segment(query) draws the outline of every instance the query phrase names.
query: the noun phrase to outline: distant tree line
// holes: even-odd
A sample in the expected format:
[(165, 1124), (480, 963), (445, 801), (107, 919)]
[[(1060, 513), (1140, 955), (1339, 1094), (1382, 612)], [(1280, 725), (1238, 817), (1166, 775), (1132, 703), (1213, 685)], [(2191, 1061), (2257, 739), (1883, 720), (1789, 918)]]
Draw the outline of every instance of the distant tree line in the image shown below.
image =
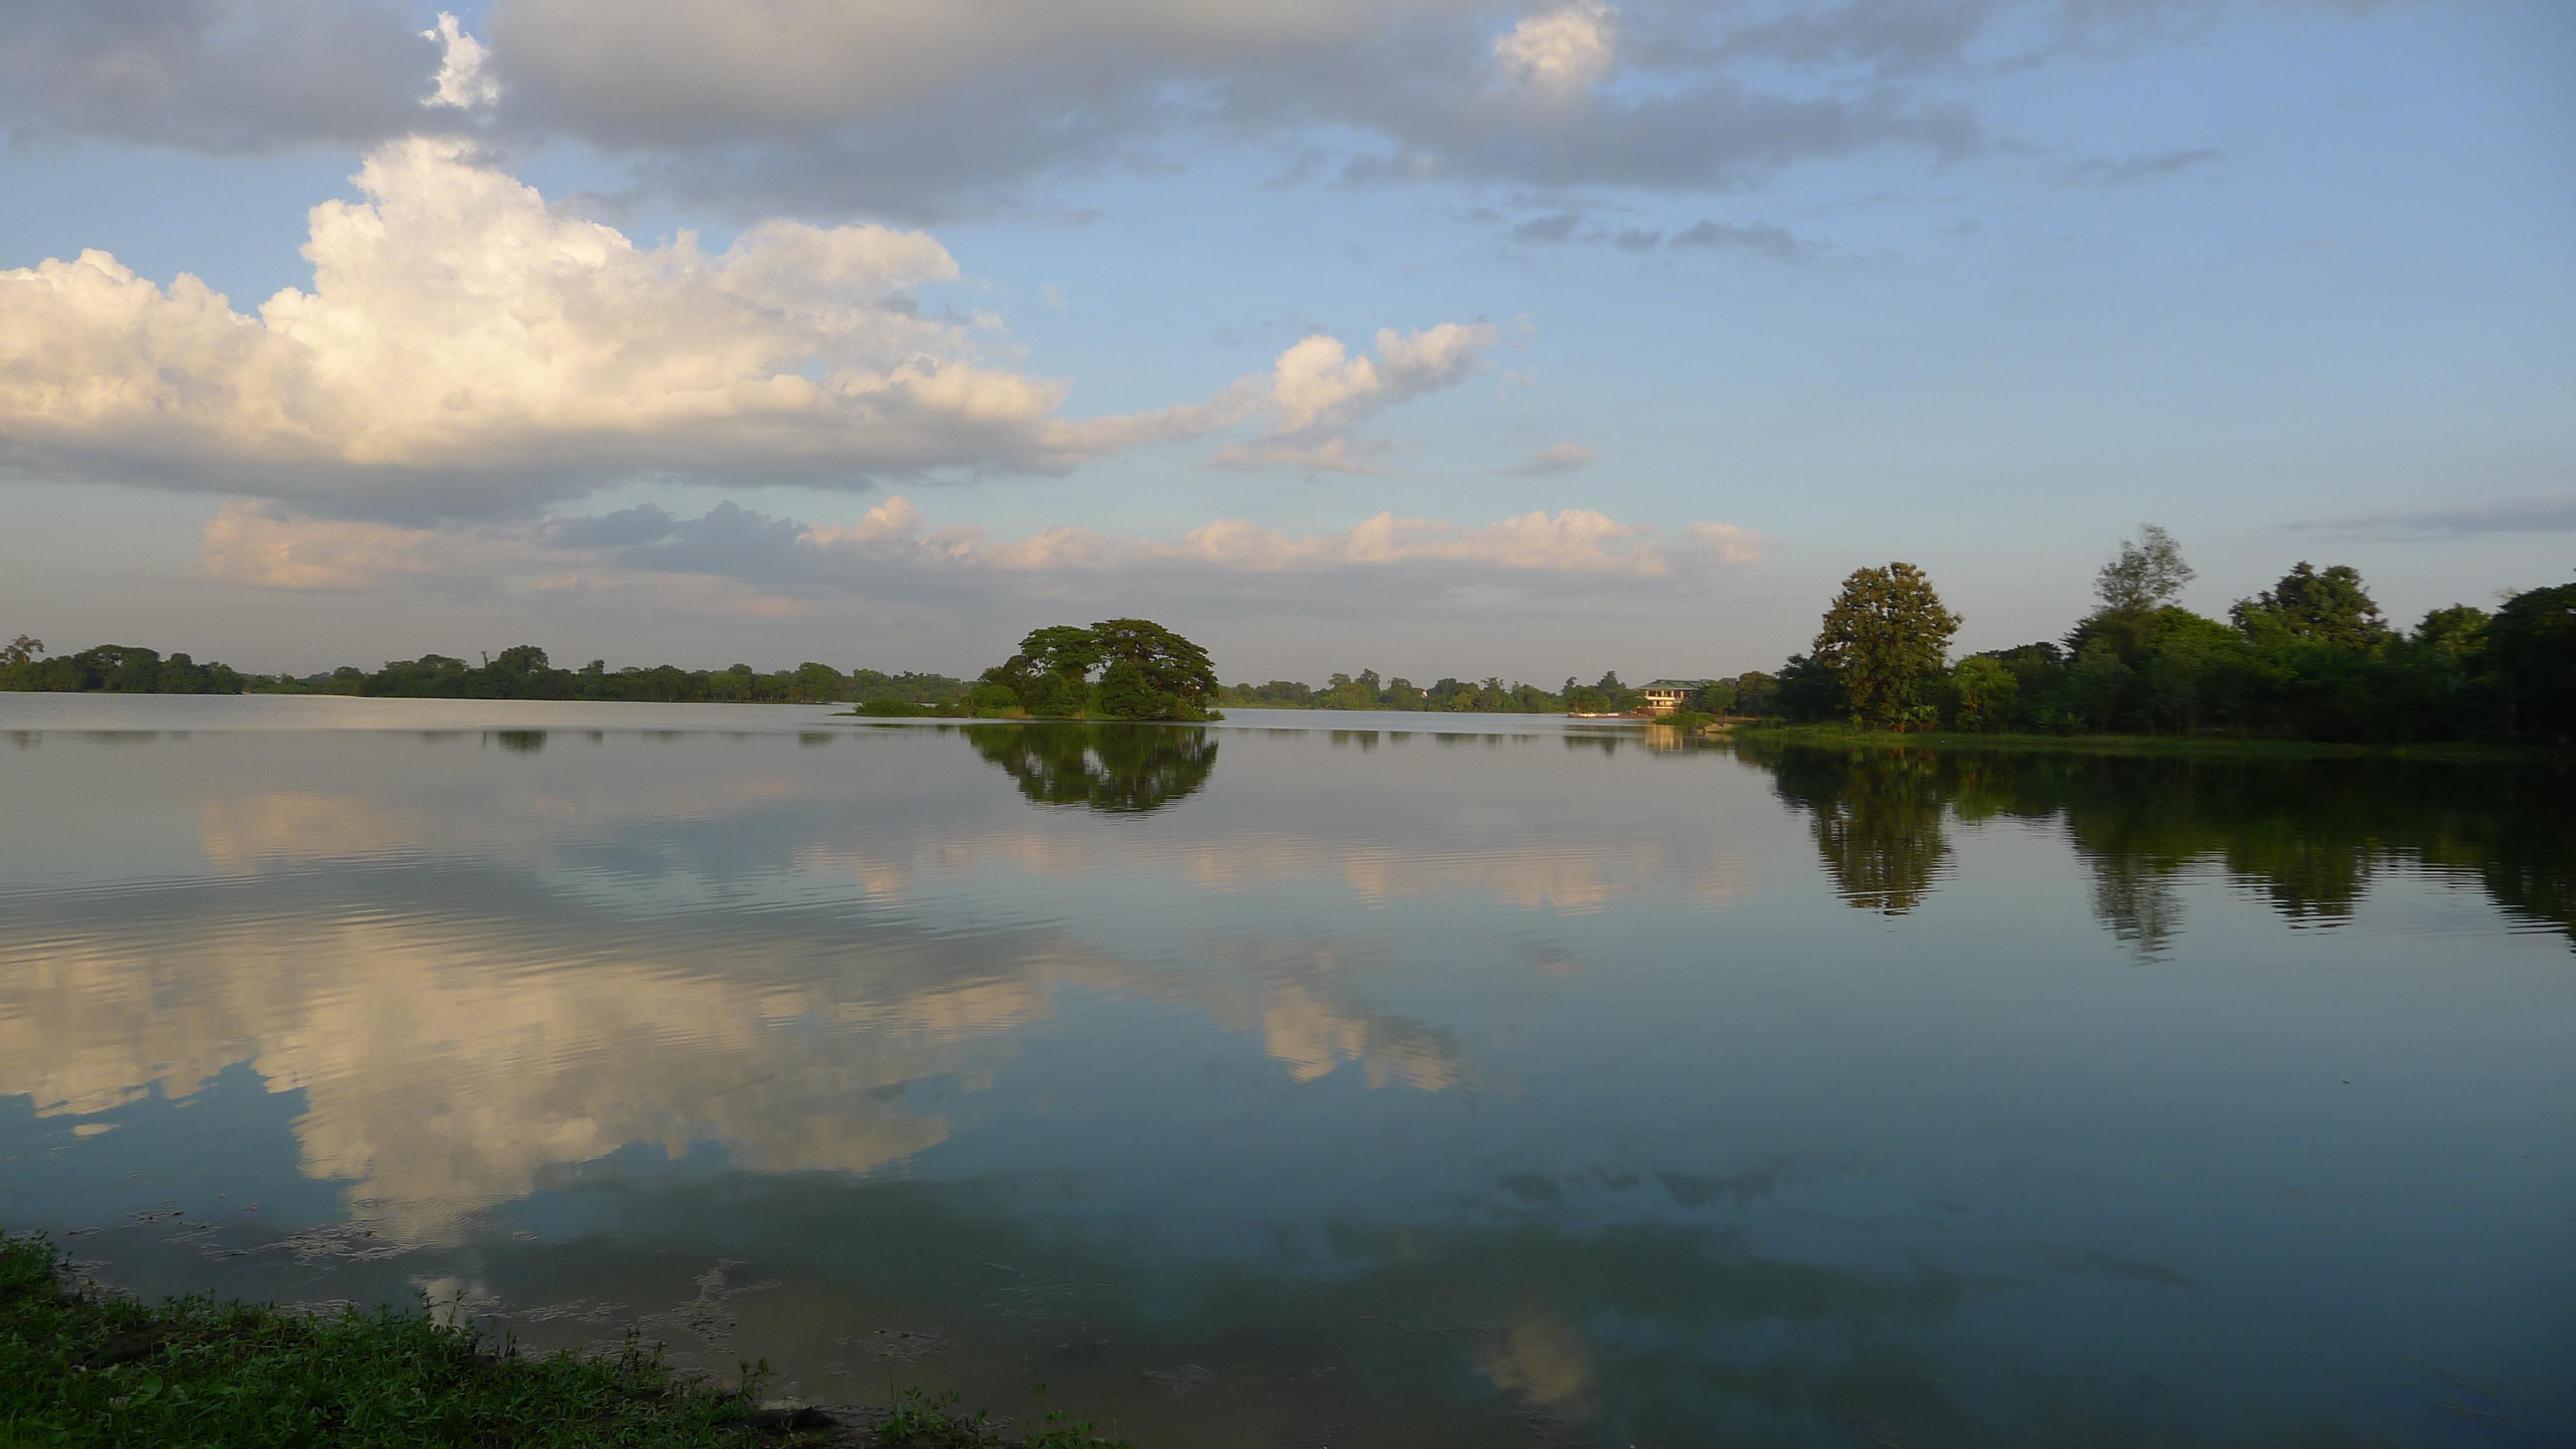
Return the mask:
[(124, 645), (102, 645), (72, 654), (47, 657), (43, 642), (22, 634), (0, 649), (0, 691), (33, 692), (93, 692), (188, 694), (239, 694), (245, 688), (245, 676), (220, 663), (197, 664), (187, 653), (174, 653), (165, 659), (154, 650)]
[(724, 702), (823, 703), (853, 699), (865, 688), (906, 691), (936, 702), (963, 694), (963, 682), (941, 676), (888, 676), (864, 669), (848, 675), (826, 664), (808, 661), (791, 670), (759, 672), (740, 662), (721, 670), (686, 670), (667, 664), (611, 670), (597, 658), (576, 669), (556, 668), (543, 648), (518, 644), (475, 664), (434, 653), (415, 660), (389, 662), (371, 674), (346, 665), (330, 674), (266, 687), (281, 690), (383, 697), (632, 701), (673, 703)]
[(151, 650), (109, 644), (70, 655), (46, 657), (42, 642), (22, 635), (0, 650), (0, 690), (73, 692), (194, 693), (296, 693), (352, 696), (670, 702), (836, 702), (862, 698), (899, 700), (925, 707), (953, 706), (963, 699), (970, 685), (947, 675), (860, 669), (847, 673), (810, 661), (794, 669), (758, 673), (745, 663), (721, 670), (684, 670), (669, 664), (611, 670), (599, 659), (573, 670), (553, 666), (546, 651), (534, 645), (511, 646), (477, 664), (437, 653), (388, 663), (372, 672), (349, 666), (304, 676), (244, 674), (220, 664), (196, 664), (184, 653), (164, 659)]
[(2301, 740), (2397, 743), (2576, 736), (2576, 583), (2508, 595), (2494, 611), (2458, 604), (2430, 611), (2411, 631), (2390, 626), (2355, 568), (2299, 563), (2270, 588), (2235, 603), (2223, 623), (2174, 602), (2194, 574), (2169, 534), (2149, 524), (2098, 573), (2098, 605), (2062, 637), (1948, 660), (1949, 641), (1960, 625), (1920, 570), (1905, 562), (1857, 570), (1845, 580), (1808, 653), (1793, 655), (1776, 675), (1747, 674), (1729, 682), (1733, 712), (1897, 730), (1949, 729), (1992, 732), (2186, 734), (2212, 731)]
[(810, 660), (791, 670), (757, 672), (741, 662), (721, 670), (684, 670), (668, 664), (610, 670), (598, 659), (572, 670), (553, 667), (543, 649), (521, 644), (471, 667), (460, 659), (432, 654), (413, 661), (392, 661), (371, 675), (349, 667), (295, 682), (307, 691), (389, 697), (506, 698), (686, 703), (713, 702), (828, 703), (867, 697), (895, 697), (930, 706), (955, 703), (967, 690), (966, 682), (948, 676), (909, 672), (892, 675), (864, 668), (846, 673)]
[(1622, 683), (1614, 670), (1606, 673), (1595, 684), (1585, 685), (1570, 676), (1557, 692), (1495, 676), (1478, 681), (1444, 677), (1430, 686), (1418, 686), (1404, 676), (1383, 681), (1375, 670), (1362, 670), (1357, 676), (1335, 672), (1323, 686), (1276, 680), (1260, 685), (1242, 683), (1223, 687), (1216, 696), (1223, 705), (1260, 708), (1549, 714), (1562, 713), (1616, 714), (1637, 711), (1645, 704), (1643, 695)]

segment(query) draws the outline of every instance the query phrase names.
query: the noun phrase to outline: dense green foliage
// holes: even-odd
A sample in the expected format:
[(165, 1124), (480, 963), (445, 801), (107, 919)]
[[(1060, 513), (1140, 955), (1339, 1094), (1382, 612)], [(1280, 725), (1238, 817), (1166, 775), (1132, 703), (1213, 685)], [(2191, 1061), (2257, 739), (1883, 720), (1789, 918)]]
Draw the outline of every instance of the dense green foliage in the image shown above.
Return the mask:
[(1609, 672), (1593, 685), (1583, 685), (1570, 676), (1558, 692), (1493, 676), (1479, 681), (1444, 677), (1427, 687), (1401, 677), (1383, 681), (1375, 670), (1363, 670), (1356, 676), (1335, 672), (1323, 687), (1276, 680), (1260, 685), (1242, 683), (1224, 687), (1216, 696), (1221, 704), (1242, 707), (1433, 712), (1618, 714), (1641, 708), (1644, 698)]
[(1211, 718), (1221, 689), (1206, 651), (1183, 636), (1149, 620), (1119, 618), (1082, 626), (1047, 626), (1030, 631), (1010, 660), (985, 671), (963, 701), (964, 712), (994, 716), (1023, 716), (1043, 719), (1200, 720)]
[(102, 645), (73, 654), (47, 657), (42, 642), (21, 634), (0, 650), (0, 691), (35, 692), (92, 692), (191, 694), (238, 694), (246, 687), (244, 677), (221, 663), (196, 664), (186, 652), (163, 658), (156, 651), (132, 646)]
[(985, 1414), (964, 1412), (961, 1399), (908, 1389), (858, 1423), (833, 1424), (828, 1416), (758, 1411), (752, 1395), (766, 1369), (746, 1364), (742, 1385), (727, 1389), (677, 1372), (631, 1339), (620, 1354), (523, 1356), (472, 1327), (387, 1309), (317, 1315), (197, 1296), (153, 1307), (66, 1283), (58, 1252), (40, 1239), (0, 1237), (0, 1444), (195, 1449), (258, 1444), (273, 1449), (407, 1449), (421, 1445), (507, 1445), (535, 1449), (673, 1448), (843, 1444), (950, 1449), (1128, 1449), (1056, 1410), (1034, 1432), (1008, 1434)]
[(1946, 661), (1945, 644), (1956, 623), (1919, 572), (1904, 564), (1855, 572), (1832, 607), (1811, 653), (1792, 657), (1775, 679), (1746, 675), (1732, 681), (1734, 713), (1909, 730), (1945, 728), (1969, 732), (2199, 734), (2385, 744), (2576, 737), (2576, 584), (2511, 595), (2494, 614), (2466, 604), (2433, 610), (2410, 632), (2391, 628), (2354, 568), (2300, 563), (2273, 586), (2232, 606), (2228, 623), (2194, 613), (2172, 602), (2192, 574), (2169, 535), (2149, 526), (2098, 577), (2100, 604), (2063, 637)]
[(814, 703), (850, 700), (890, 700), (923, 707), (956, 706), (970, 690), (966, 681), (936, 674), (859, 669), (847, 674), (810, 660), (793, 670), (758, 673), (745, 663), (722, 670), (685, 670), (669, 665), (610, 669), (599, 659), (573, 670), (553, 666), (545, 650), (533, 645), (512, 646), (474, 666), (459, 658), (434, 654), (390, 662), (372, 673), (350, 665), (304, 677), (244, 675), (220, 664), (197, 665), (184, 653), (162, 659), (152, 650), (110, 645), (47, 659), (41, 642), (22, 635), (0, 650), (0, 690), (162, 693), (298, 693), (354, 696), (674, 702), (771, 702)]

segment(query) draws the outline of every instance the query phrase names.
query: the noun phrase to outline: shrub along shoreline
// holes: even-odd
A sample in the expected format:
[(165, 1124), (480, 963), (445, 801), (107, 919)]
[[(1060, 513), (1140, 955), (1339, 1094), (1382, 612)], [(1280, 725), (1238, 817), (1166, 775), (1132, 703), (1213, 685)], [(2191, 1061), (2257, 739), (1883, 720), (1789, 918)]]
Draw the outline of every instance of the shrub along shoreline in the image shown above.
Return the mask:
[(323, 1446), (380, 1449), (427, 1444), (507, 1444), (532, 1449), (650, 1446), (659, 1449), (750, 1449), (789, 1445), (922, 1446), (926, 1449), (1130, 1449), (1125, 1443), (1052, 1413), (1047, 1424), (1024, 1436), (915, 1389), (880, 1407), (764, 1408), (755, 1398), (766, 1364), (745, 1364), (740, 1382), (729, 1386), (680, 1372), (631, 1337), (619, 1353), (521, 1356), (512, 1342), (414, 1311), (344, 1309), (328, 1315), (194, 1295), (150, 1307), (71, 1277), (59, 1251), (43, 1238), (0, 1236), (0, 1445)]

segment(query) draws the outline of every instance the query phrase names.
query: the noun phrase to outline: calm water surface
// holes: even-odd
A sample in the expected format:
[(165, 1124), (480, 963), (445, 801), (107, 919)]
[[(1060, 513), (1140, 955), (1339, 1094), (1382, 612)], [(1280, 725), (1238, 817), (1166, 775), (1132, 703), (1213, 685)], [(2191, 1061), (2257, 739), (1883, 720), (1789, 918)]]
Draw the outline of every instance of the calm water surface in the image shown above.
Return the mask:
[(616, 1340), (632, 1323), (710, 1368), (764, 1355), (805, 1396), (855, 1400), (918, 1381), (1028, 1416), (1031, 1386), (1158, 1449), (1180, 1446), (2231, 1444), (2543, 1445), (2576, 1442), (2576, 839), (2567, 774), (2543, 769), (1664, 749), (1644, 731), (1547, 719), (1242, 713), (1218, 728), (872, 725), (796, 708), (19, 696), (0, 705), (0, 1225), (63, 1234), (108, 1282), (317, 1301), (434, 1295), (543, 1345)]

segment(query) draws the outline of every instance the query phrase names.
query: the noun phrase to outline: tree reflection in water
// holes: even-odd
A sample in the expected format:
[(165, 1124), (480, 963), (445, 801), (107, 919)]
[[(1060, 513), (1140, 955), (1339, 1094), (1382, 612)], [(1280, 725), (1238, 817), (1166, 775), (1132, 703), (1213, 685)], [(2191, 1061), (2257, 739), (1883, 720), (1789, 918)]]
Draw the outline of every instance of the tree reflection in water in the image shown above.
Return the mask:
[(2565, 830), (2559, 805), (2572, 793), (2568, 766), (2383, 760), (2132, 756), (1881, 748), (1831, 749), (1771, 744), (1756, 737), (1734, 742), (1738, 759), (1772, 773), (1780, 798), (1809, 814), (1824, 867), (1851, 905), (1895, 915), (1920, 904), (1949, 865), (1944, 817), (1968, 824), (1995, 818), (2062, 822), (2092, 877), (2092, 908), (2115, 934), (2147, 956), (2164, 950), (2182, 925), (2178, 878), (2213, 864), (2299, 925), (2334, 926), (2348, 921), (2375, 877), (2394, 866), (2474, 878), (2506, 913), (2576, 935), (2576, 836)]
[(1944, 802), (1932, 756), (1794, 750), (1781, 752), (1772, 763), (1778, 795), (1812, 814), (1812, 831), (1824, 863), (1841, 896), (1853, 906), (1895, 916), (1914, 908), (1931, 891), (1952, 853), (1943, 831)]
[(1204, 726), (1081, 722), (1036, 722), (1021, 724), (987, 724), (961, 727), (979, 756), (1010, 774), (1027, 800), (1042, 805), (1083, 805), (1095, 810), (1122, 813), (1149, 813), (1197, 792), (1211, 773), (1218, 745)]

